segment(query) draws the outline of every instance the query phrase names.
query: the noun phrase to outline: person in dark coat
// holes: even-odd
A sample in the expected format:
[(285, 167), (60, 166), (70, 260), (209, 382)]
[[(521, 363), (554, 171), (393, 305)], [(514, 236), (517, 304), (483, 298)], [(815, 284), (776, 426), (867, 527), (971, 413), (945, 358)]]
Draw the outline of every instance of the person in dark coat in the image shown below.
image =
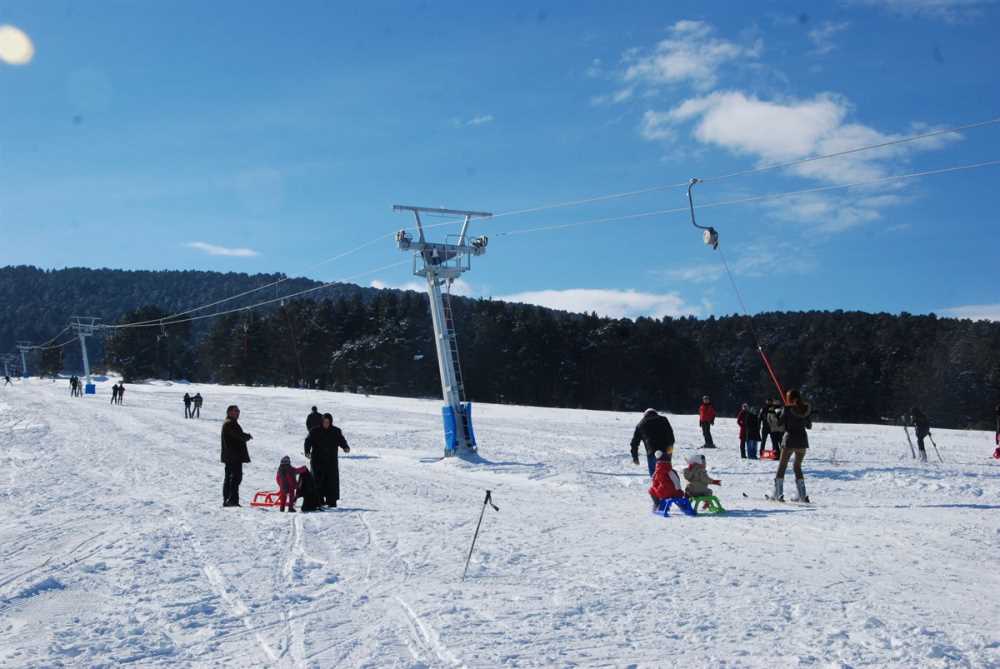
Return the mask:
[(193, 400), (189, 393), (185, 393), (183, 398), (183, 402), (185, 409), (185, 418), (191, 418), (192, 414), (191, 408)]
[(929, 418), (917, 407), (911, 408), (911, 421), (914, 427), (917, 441), (918, 448), (920, 452), (920, 460), (927, 463), (927, 454), (925, 448), (925, 440), (930, 434)]
[(743, 403), (741, 408), (736, 417), (736, 422), (739, 427), (739, 437), (741, 458), (746, 460), (747, 456), (746, 446), (748, 437), (746, 425), (749, 412), (749, 406), (747, 403)]
[(203, 404), (203, 399), (200, 393), (196, 393), (196, 395), (192, 399), (193, 403), (193, 407), (191, 413), (191, 417), (194, 418), (196, 417), (200, 419), (200, 410)]
[(321, 426), (323, 417), (318, 411), (316, 406), (311, 407), (311, 412), (307, 417), (306, 422), (307, 432), (310, 432), (314, 429)]
[(780, 458), (775, 480), (773, 498), (784, 502), (783, 489), (783, 481), (789, 459), (794, 456), (793, 470), (796, 478), (797, 496), (793, 501), (810, 502), (805, 487), (802, 463), (809, 445), (807, 430), (812, 428), (811, 413), (811, 406), (803, 400), (798, 390), (791, 389), (786, 392), (786, 405), (780, 413), (781, 422), (784, 432)]
[(643, 443), (647, 458), (647, 464), (650, 477), (654, 475), (656, 464), (656, 451), (662, 451), (665, 462), (671, 462), (675, 439), (671, 424), (667, 418), (651, 408), (645, 411), (643, 417), (636, 426), (630, 445), (633, 464), (639, 465), (638, 448), (639, 442)]
[(248, 453), (247, 442), (252, 440), (252, 435), (244, 432), (238, 421), (240, 414), (240, 409), (236, 405), (232, 405), (227, 408), (227, 416), (222, 427), (221, 438), (221, 462), (225, 464), (225, 476), (223, 490), (223, 507), (239, 507), (239, 487), (242, 480), (243, 464), (251, 461)]
[(321, 425), (311, 430), (305, 442), (305, 456), (310, 459), (312, 474), (320, 493), (328, 507), (336, 507), (340, 494), (338, 449), (342, 449), (346, 453), (350, 453), (350, 448), (341, 430), (333, 424), (332, 414), (327, 413), (322, 415)]
[(761, 422), (760, 416), (756, 407), (752, 408), (748, 408), (745, 417), (745, 422), (746, 454), (751, 459), (758, 459), (758, 446), (760, 442)]
[(118, 389), (118, 393), (117, 404), (121, 405), (123, 402), (123, 398), (125, 391), (125, 389), (123, 381), (119, 383)]

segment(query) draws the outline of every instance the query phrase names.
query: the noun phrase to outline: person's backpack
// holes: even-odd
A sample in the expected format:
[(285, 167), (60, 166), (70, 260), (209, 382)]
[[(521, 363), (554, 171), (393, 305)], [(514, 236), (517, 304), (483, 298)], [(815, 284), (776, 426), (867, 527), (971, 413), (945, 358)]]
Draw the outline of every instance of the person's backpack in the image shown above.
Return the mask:
[(302, 500), (302, 504), (301, 511), (306, 512), (319, 510), (322, 506), (323, 499), (319, 494), (319, 490), (311, 473), (308, 471), (299, 474), (299, 496)]

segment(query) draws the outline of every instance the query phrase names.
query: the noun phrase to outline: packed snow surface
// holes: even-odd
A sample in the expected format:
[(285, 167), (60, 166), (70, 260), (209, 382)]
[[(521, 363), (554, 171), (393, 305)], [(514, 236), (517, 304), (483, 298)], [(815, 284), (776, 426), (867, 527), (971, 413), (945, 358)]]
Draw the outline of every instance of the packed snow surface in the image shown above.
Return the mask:
[[(733, 420), (720, 419), (715, 429), (719, 450), (705, 452), (727, 515), (661, 518), (650, 513), (645, 465), (632, 465), (627, 448), (638, 414), (477, 405), (474, 413), (482, 460), (443, 459), (440, 402), (280, 389), (157, 384), (128, 385), (124, 406), (109, 405), (110, 382), (98, 384), (98, 395), (71, 399), (67, 382), (28, 380), (0, 391), (3, 514), (0, 518), (0, 666), (341, 667), (1000, 667), (1000, 462), (991, 459), (992, 433), (935, 430), (944, 463), (916, 464), (900, 427), (816, 424), (805, 469), (813, 508), (767, 502), (776, 463), (740, 460)], [(248, 507), (254, 490), (271, 490), (281, 455), (303, 465), (304, 418), (313, 403), (334, 415), (353, 448), (341, 461), (343, 499), (338, 510), (293, 515)], [(253, 461), (245, 469), (241, 508), (221, 508), (220, 428), (226, 404), (239, 403)], [(679, 439), (674, 461), (680, 464), (702, 441), (695, 416), (670, 416)], [(487, 511), (467, 580), (460, 576), (487, 488), (501, 509)], [(201, 420), (185, 420), (181, 396), (198, 391), (206, 398)]]

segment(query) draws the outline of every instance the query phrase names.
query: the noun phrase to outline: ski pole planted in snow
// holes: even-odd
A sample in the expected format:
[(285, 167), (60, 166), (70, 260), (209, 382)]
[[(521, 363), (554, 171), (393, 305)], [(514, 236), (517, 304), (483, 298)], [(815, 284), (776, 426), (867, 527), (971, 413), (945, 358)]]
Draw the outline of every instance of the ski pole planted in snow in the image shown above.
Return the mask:
[(499, 508), (493, 503), (490, 489), (486, 491), (485, 497), (472, 543), (463, 572), (462, 580), (464, 580), (470, 563), (474, 548), (481, 526), (487, 505), (491, 506), (495, 511), (499, 511)]
[(943, 463), (943, 459), (941, 456), (937, 446), (933, 438), (929, 433), (928, 436), (933, 446), (938, 457), (940, 462)]
[(907, 439), (911, 452), (911, 456), (916, 460), (916, 455), (910, 435), (908, 428), (907, 416), (902, 416), (901, 419)]

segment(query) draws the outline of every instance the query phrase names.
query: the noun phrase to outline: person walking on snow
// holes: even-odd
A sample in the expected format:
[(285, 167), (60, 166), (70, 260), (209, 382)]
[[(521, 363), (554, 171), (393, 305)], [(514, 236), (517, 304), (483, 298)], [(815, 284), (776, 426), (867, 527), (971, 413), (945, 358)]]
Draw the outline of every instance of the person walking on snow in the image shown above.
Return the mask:
[(772, 444), (772, 448), (775, 452), (775, 456), (780, 458), (781, 450), (781, 445), (784, 435), (784, 427), (782, 423), (780, 411), (781, 407), (781, 400), (768, 401), (769, 405), (766, 416), (766, 420)]
[(927, 454), (925, 448), (925, 439), (930, 436), (930, 427), (928, 417), (917, 407), (911, 408), (911, 421), (914, 426), (921, 462), (927, 462)]
[(709, 485), (721, 485), (721, 480), (712, 479), (707, 473), (706, 466), (706, 460), (704, 454), (692, 454), (687, 458), (688, 466), (683, 472), (684, 479), (688, 482), (684, 492), (690, 497), (707, 496), (715, 495)]
[(194, 418), (196, 417), (200, 419), (200, 410), (203, 404), (203, 399), (200, 393), (196, 393), (196, 394), (193, 398), (193, 407), (191, 417)]
[(746, 448), (747, 434), (746, 422), (749, 411), (749, 407), (747, 403), (743, 403), (741, 408), (736, 417), (736, 421), (739, 428), (740, 453), (743, 460), (747, 458)]
[(651, 485), (648, 491), (653, 503), (653, 510), (656, 511), (662, 502), (667, 499), (685, 498), (685, 494), (681, 488), (680, 480), (670, 461), (665, 457), (665, 453), (657, 450), (654, 455), (656, 463)]
[(808, 437), (807, 430), (812, 428), (811, 415), (811, 406), (803, 400), (798, 390), (791, 389), (786, 392), (785, 405), (780, 414), (784, 434), (779, 465), (774, 483), (773, 499), (784, 502), (783, 487), (784, 477), (789, 459), (794, 458), (793, 470), (796, 478), (797, 497), (792, 500), (808, 503), (809, 499), (805, 489), (804, 477), (801, 465), (808, 447)]
[(232, 405), (227, 408), (226, 418), (223, 424), (221, 434), (221, 461), (225, 466), (225, 474), (223, 490), (223, 507), (239, 507), (239, 487), (242, 481), (243, 465), (250, 462), (247, 444), (253, 437), (249, 433), (245, 433), (239, 423), (240, 410), (236, 405)]
[(191, 418), (191, 413), (192, 399), (189, 393), (185, 393), (183, 399), (185, 419)]
[(702, 403), (699, 408), (699, 423), (701, 427), (704, 439), (704, 448), (715, 448), (711, 432), (711, 427), (714, 423), (716, 412), (709, 396), (705, 395), (702, 399)]
[(340, 496), (339, 469), (338, 449), (342, 449), (346, 453), (350, 453), (350, 448), (341, 430), (333, 424), (332, 414), (327, 413), (322, 416), (322, 424), (311, 431), (305, 442), (305, 456), (310, 459), (313, 478), (316, 482), (320, 493), (328, 507), (336, 507)]
[(639, 465), (638, 446), (641, 441), (645, 448), (648, 470), (651, 478), (654, 474), (656, 459), (655, 453), (659, 451), (663, 452), (667, 461), (671, 461), (675, 440), (674, 434), (669, 420), (651, 407), (645, 411), (643, 417), (636, 426), (630, 445), (633, 464)]
[(290, 457), (285, 455), (281, 460), (276, 476), (276, 480), (279, 490), (279, 499), (280, 511), (284, 512), (287, 504), (289, 512), (293, 513), (296, 511), (295, 506), (298, 494), (299, 484), (298, 477), (303, 474), (308, 472), (308, 468), (304, 466), (298, 467), (292, 467)]
[(313, 406), (311, 409), (311, 413), (307, 416), (306, 423), (307, 433), (312, 431), (314, 429), (321, 426), (323, 417), (318, 411), (317, 407)]

